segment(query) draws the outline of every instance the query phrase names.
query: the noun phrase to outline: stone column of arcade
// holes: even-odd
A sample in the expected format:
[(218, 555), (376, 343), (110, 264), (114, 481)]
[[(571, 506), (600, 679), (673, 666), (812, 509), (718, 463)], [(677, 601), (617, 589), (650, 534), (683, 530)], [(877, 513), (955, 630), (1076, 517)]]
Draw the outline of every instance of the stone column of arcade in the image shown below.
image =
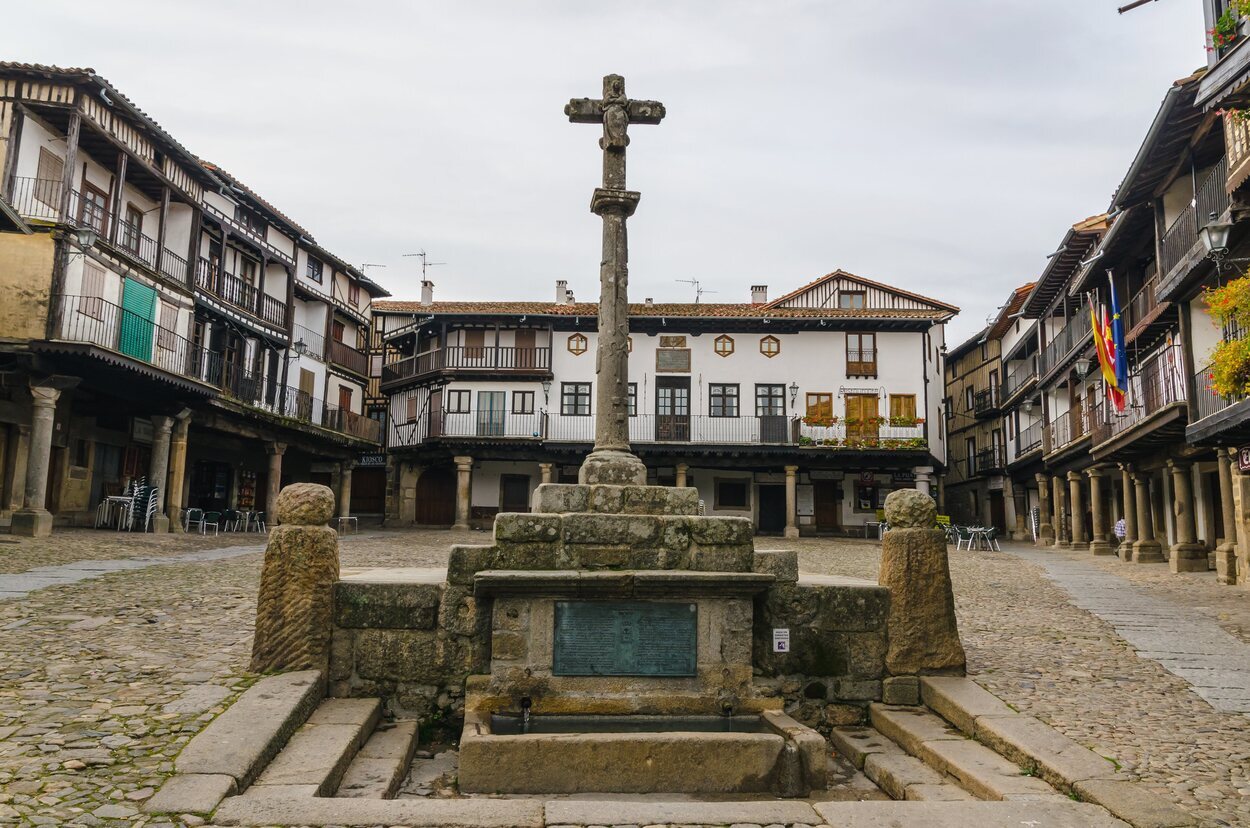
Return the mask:
[(181, 534), (184, 530), (182, 519), (182, 505), (186, 464), (186, 454), (191, 414), (190, 409), (185, 409), (176, 416), (170, 440), (169, 465), (167, 476), (165, 503), (165, 514), (168, 518), (170, 531)]
[(278, 496), (281, 489), (282, 460), (287, 444), (280, 442), (270, 442), (265, 445), (269, 459), (268, 463), (267, 484), (265, 507), (267, 520), (270, 525), (276, 524), (278, 519), (277, 506)]
[(457, 481), (455, 519), (453, 529), (462, 531), (470, 529), (470, 513), (471, 477), (473, 458), (469, 456), (456, 456), (454, 460), (457, 471)]
[(1105, 471), (1100, 468), (1090, 468), (1085, 473), (1089, 480), (1092, 517), (1093, 538), (1089, 542), (1089, 550), (1096, 555), (1106, 555), (1115, 554), (1110, 538), (1102, 486)]
[(13, 513), (10, 532), (15, 535), (34, 537), (47, 537), (52, 533), (53, 516), (46, 510), (45, 505), (56, 404), (62, 391), (58, 388), (32, 385), (30, 391), (32, 398), (32, 420), (26, 470), (23, 508)]
[[(157, 497), (157, 510), (152, 519), (152, 528), (154, 532), (165, 533), (169, 531), (169, 519), (164, 510), (164, 505), (167, 494), (167, 482), (172, 428), (174, 424), (174, 418), (169, 416), (152, 416), (151, 420), (154, 430), (149, 468), (148, 483), (155, 490)], [(135, 516), (142, 520), (142, 515)]]
[(1038, 537), (1035, 544), (1042, 546), (1053, 545), (1055, 541), (1055, 529), (1052, 521), (1051, 490), (1049, 476), (1038, 472), (1035, 477), (1038, 484), (1039, 502), (1039, 518)]
[(1085, 510), (1083, 500), (1083, 492), (1081, 482), (1082, 474), (1075, 471), (1069, 471), (1067, 475), (1070, 493), (1070, 548), (1077, 550), (1083, 550), (1089, 547), (1085, 532)]
[(30, 426), (26, 424), (11, 426), (6, 452), (5, 473), (4, 483), (6, 494), (5, 502), (0, 503), (0, 513), (6, 512), (10, 514), (21, 509), (23, 502), (27, 459), (29, 454)]
[(338, 495), (338, 517), (346, 517), (350, 515), (350, 510), (352, 479), (352, 470), (355, 462), (349, 459), (341, 462), (340, 471), (340, 483)]
[(681, 488), (687, 486), (687, 481), (688, 465), (684, 463), (678, 463), (675, 468), (675, 487)]
[(1239, 578), (1245, 578), (1247, 573), (1238, 573), (1236, 555), (1236, 529), (1235, 506), (1233, 491), (1232, 466), (1233, 459), (1226, 447), (1219, 447), (1217, 453), (1220, 499), (1222, 518), (1221, 526), (1222, 534), (1222, 541), (1216, 550), (1216, 561), (1217, 583), (1229, 585), (1237, 583)]
[(799, 538), (799, 530), (796, 522), (797, 518), (797, 497), (796, 482), (798, 466), (788, 464), (785, 468), (785, 486), (786, 520), (784, 534), (786, 538)]
[(1173, 510), (1176, 523), (1177, 542), (1170, 548), (1169, 567), (1172, 572), (1208, 571), (1208, 558), (1205, 546), (1197, 542), (1194, 514), (1194, 502), (1190, 464), (1169, 459), (1168, 467), (1172, 474), (1174, 499)]
[(539, 463), (540, 473), (540, 481), (542, 484), (546, 484), (554, 482), (553, 477), (553, 463)]
[(1125, 526), (1125, 535), (1120, 544), (1118, 553), (1122, 560), (1129, 562), (1133, 560), (1133, 547), (1138, 538), (1137, 529), (1136, 506), (1132, 468), (1130, 464), (1120, 463), (1122, 482), (1122, 495)]
[(1067, 513), (1065, 507), (1066, 495), (1062, 476), (1056, 475), (1051, 478), (1052, 485), (1055, 538), (1055, 546), (1059, 548), (1069, 548), (1071, 544), (1070, 521), (1065, 520)]
[(1138, 539), (1133, 545), (1133, 563), (1155, 563), (1164, 561), (1161, 545), (1155, 538), (1150, 492), (1150, 473), (1136, 472), (1133, 476), (1136, 499), (1136, 511), (1138, 534)]

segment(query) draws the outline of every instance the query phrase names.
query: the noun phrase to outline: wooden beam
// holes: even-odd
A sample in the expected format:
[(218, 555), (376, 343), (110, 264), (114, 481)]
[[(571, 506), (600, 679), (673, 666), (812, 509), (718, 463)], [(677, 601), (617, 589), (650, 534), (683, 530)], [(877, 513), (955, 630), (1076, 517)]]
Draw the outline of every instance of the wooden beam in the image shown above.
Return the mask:
[(69, 219), (70, 197), (77, 160), (78, 142), (81, 123), (81, 114), (76, 110), (71, 113), (67, 134), (67, 147), (63, 170), (60, 217), (63, 222)]
[(109, 236), (110, 243), (116, 244), (120, 222), (116, 219), (122, 215), (123, 203), (123, 192), (126, 179), (128, 157), (126, 153), (119, 151), (117, 163), (118, 170), (115, 179), (115, 190), (111, 214), (114, 218)]
[(162, 187), (159, 221), (158, 225), (157, 252), (155, 266), (158, 275), (164, 276), (163, 264), (165, 257), (165, 247), (166, 229), (170, 199), (170, 189), (167, 185)]
[(16, 106), (12, 110), (10, 127), (7, 142), (3, 176), (0, 180), (4, 185), (4, 194), (13, 199), (17, 168), (17, 161), (25, 117), (24, 107)]

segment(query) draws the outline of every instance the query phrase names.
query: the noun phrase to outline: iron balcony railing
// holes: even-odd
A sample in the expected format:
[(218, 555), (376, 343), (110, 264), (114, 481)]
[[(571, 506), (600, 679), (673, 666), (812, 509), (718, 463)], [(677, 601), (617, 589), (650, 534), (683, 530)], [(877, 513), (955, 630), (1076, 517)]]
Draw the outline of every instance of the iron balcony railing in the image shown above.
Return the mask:
[(1049, 439), (1048, 452), (1058, 451), (1080, 440), (1088, 434), (1088, 428), (1087, 413), (1085, 409), (1080, 409), (1075, 412), (1071, 410), (1063, 412), (1048, 424)]
[(158, 325), (152, 320), (97, 297), (78, 295), (59, 295), (55, 299), (57, 309), (54, 339), (91, 344), (151, 365), (173, 375), (202, 379), (201, 373), (215, 374), (220, 355), (196, 347), (192, 342), (175, 331)]
[(332, 339), (330, 343), (329, 357), (331, 362), (356, 373), (362, 376), (368, 376), (368, 355), (340, 341)]
[(1156, 295), (1159, 278), (1157, 274), (1146, 281), (1141, 288), (1131, 299), (1127, 310), (1126, 331), (1130, 331), (1145, 320), (1154, 314), (1160, 303)]
[(1196, 422), (1226, 409), (1249, 398), (1245, 394), (1221, 395), (1215, 392), (1210, 385), (1212, 378), (1212, 366), (1208, 365), (1194, 374), (1191, 389), (1195, 410)]
[(323, 423), (326, 427), (375, 443), (380, 443), (382, 434), (382, 424), (378, 421), (363, 415), (346, 410), (326, 402), (324, 409)]
[(419, 378), (442, 371), (499, 371), (519, 373), (549, 373), (551, 369), (551, 348), (545, 347), (485, 346), (481, 347), (449, 346), (392, 361), (383, 367), (382, 380), (383, 384), (411, 378)]
[(1001, 446), (992, 446), (979, 450), (973, 457), (974, 464), (969, 475), (979, 475), (1000, 472), (1004, 469), (1006, 462), (1005, 453)]
[(224, 270), (220, 265), (202, 257), (197, 261), (195, 287), (275, 327), (285, 328), (290, 308), (281, 300), (262, 293), (253, 285)]
[(1040, 375), (1044, 376), (1060, 364), (1075, 350), (1086, 342), (1091, 336), (1091, 323), (1089, 313), (1078, 310), (1065, 326), (1053, 337), (1040, 353), (1039, 362)]
[(1045, 424), (1040, 420), (1018, 431), (1016, 438), (1016, 456), (1020, 457), (1042, 447)]
[(294, 324), (292, 338), (294, 342), (304, 341), (305, 353), (313, 358), (324, 361), (326, 356), (324, 335), (303, 325)]
[(1191, 253), (1200, 243), (1199, 230), (1210, 221), (1212, 215), (1221, 216), (1229, 206), (1229, 196), (1226, 190), (1228, 160), (1226, 156), (1217, 163), (1196, 190), (1194, 199), (1177, 217), (1164, 233), (1160, 241), (1160, 272), (1165, 282), (1169, 281), (1173, 270), (1189, 259)]
[(1025, 386), (1030, 381), (1037, 377), (1037, 355), (1031, 355), (1015, 366), (1009, 369), (1003, 382), (1001, 396), (1003, 400), (1008, 399), (1015, 393)]
[(271, 257), (289, 265), (293, 263), (290, 256), (268, 242), (263, 233), (212, 205), (205, 203), (202, 208), (215, 219), (228, 225), (232, 234), (242, 237), (263, 250)]
[(1164, 348), (1139, 364), (1136, 372), (1129, 375), (1125, 409), (1121, 412), (1101, 401), (1095, 407), (1093, 443), (1097, 445), (1125, 433), (1167, 408), (1186, 403), (1188, 399), (1188, 387), (1181, 344), (1175, 344)]
[(992, 386), (974, 393), (973, 402), (973, 410), (975, 415), (985, 415), (994, 413), (1000, 408), (1000, 392), (998, 386)]

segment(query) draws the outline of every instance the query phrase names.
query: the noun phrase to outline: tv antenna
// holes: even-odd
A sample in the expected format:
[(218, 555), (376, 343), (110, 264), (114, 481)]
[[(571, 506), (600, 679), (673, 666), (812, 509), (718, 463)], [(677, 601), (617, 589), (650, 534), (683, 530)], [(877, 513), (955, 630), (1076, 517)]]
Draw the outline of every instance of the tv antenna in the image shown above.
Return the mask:
[(432, 262), (428, 261), (428, 254), (422, 248), (419, 252), (407, 254), (401, 254), (405, 257), (419, 257), (421, 260), (422, 280), (426, 280), (427, 268), (433, 266), (445, 265), (445, 262)]
[(678, 279), (677, 282), (693, 285), (696, 295), (695, 304), (698, 304), (703, 294), (708, 293), (716, 293), (719, 291), (702, 288), (701, 283), (696, 279)]
[(367, 271), (367, 269), (372, 268), (384, 268), (387, 266), (385, 264), (371, 263), (363, 263), (360, 267), (362, 273)]

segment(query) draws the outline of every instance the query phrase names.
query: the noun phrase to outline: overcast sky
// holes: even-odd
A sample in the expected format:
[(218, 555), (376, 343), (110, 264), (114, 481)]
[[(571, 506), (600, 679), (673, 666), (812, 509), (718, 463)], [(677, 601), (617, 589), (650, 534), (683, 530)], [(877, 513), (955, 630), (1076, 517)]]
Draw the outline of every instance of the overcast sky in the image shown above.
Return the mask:
[(1015, 286), (1034, 279), (1072, 222), (1105, 210), (1170, 83), (1206, 63), (1198, 0), (1163, 0), (1118, 17), (1119, 0), (720, 0), (701, 2), (457, 2), (216, 0), (212, 3), (41, 0), (8, 4), (0, 37), (0, 59), (94, 67), (191, 150), (238, 176), (348, 261), (386, 264), (370, 273), (399, 298), (417, 298), (420, 268), (406, 254), (423, 248), (444, 265), (430, 270), (438, 299), (548, 299), (558, 278), (567, 279), (579, 300), (596, 300), (600, 221), (587, 210), (601, 171), (596, 127), (569, 123), (561, 110), (570, 97), (598, 96), (604, 73), (623, 73), (630, 97), (661, 100), (669, 112), (662, 125), (631, 128), (629, 186), (643, 193), (631, 230), (631, 298), (690, 302), (694, 288), (677, 280), (699, 279), (710, 301), (748, 301), (750, 284), (767, 284), (774, 297), (838, 267), (962, 306), (948, 336), (953, 343), (978, 330)]

